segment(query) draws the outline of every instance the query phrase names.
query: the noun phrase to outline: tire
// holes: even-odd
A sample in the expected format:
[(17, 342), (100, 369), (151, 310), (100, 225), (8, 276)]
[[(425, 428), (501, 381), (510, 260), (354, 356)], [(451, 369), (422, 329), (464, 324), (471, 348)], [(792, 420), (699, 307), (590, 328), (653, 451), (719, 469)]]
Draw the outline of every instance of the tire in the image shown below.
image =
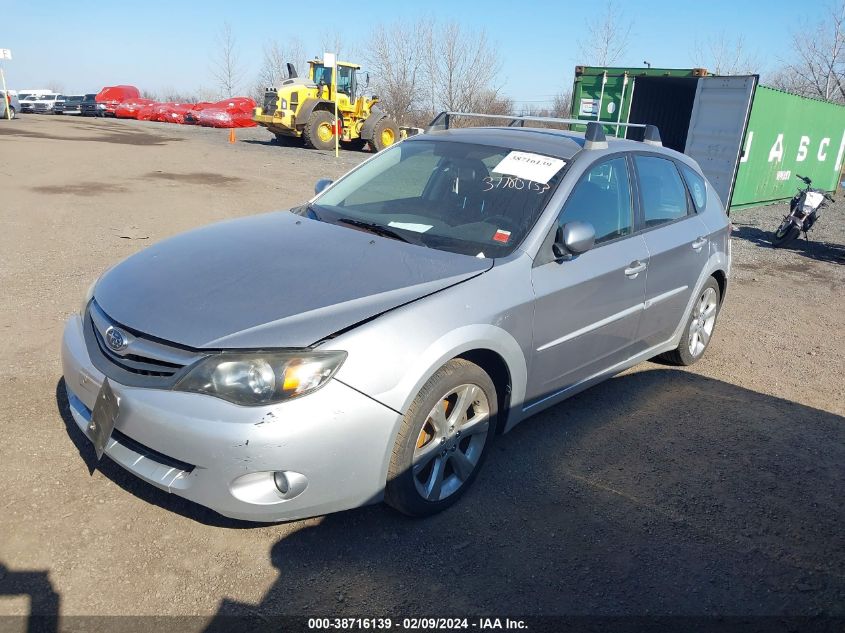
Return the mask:
[(377, 152), (393, 144), (399, 140), (399, 130), (397, 124), (389, 117), (383, 117), (375, 126), (373, 130), (373, 137), (367, 143), (370, 148), (373, 152)]
[[(691, 365), (696, 362), (702, 357), (708, 346), (714, 332), (716, 322), (721, 305), (721, 295), (718, 282), (711, 276), (700, 291), (694, 303), (678, 347), (674, 350), (662, 354), (658, 357), (673, 365), (686, 366)], [(702, 313), (707, 314), (702, 318)]]
[(334, 148), (334, 137), (332, 132), (331, 132), (334, 118), (332, 114), (325, 110), (315, 110), (309, 117), (303, 132), (303, 139), (306, 147), (315, 149), (326, 150)]
[(782, 248), (792, 243), (800, 234), (800, 229), (791, 222), (787, 220), (785, 220), (776, 231), (773, 237), (772, 242), (774, 248)]
[(392, 452), (385, 492), (385, 503), (408, 516), (427, 516), (440, 512), (458, 501), (475, 479), (492, 443), (497, 421), (497, 395), (495, 386), (487, 373), (478, 366), (464, 359), (453, 359), (440, 368), (421, 389), (405, 415)]

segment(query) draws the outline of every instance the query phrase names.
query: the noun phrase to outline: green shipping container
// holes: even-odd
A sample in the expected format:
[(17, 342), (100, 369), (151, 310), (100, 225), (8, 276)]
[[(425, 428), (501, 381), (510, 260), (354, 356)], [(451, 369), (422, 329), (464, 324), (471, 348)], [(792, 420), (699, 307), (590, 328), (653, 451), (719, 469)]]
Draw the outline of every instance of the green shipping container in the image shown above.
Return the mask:
[(631, 138), (641, 137), (642, 131), (613, 125), (619, 123), (652, 123), (659, 127), (664, 145), (685, 153), (697, 160), (715, 189), (732, 210), (789, 199), (799, 183), (795, 174), (812, 177), (814, 186), (834, 192), (840, 180), (845, 148), (845, 107), (799, 96), (759, 85), (757, 76), (711, 76), (703, 69), (598, 68), (577, 66), (573, 90), (573, 116), (583, 120), (599, 120), (607, 123), (606, 132)]

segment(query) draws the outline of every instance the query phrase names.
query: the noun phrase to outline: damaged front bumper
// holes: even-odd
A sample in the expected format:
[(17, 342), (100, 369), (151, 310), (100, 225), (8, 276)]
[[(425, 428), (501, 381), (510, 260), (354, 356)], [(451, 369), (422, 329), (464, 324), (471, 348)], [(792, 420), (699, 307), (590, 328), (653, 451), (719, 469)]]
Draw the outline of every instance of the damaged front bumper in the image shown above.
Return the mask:
[[(304, 518), (373, 503), (382, 499), (389, 458), (401, 415), (335, 379), (313, 394), (272, 406), (244, 407), (207, 395), (126, 386), (109, 379), (120, 405), (114, 432), (105, 449), (105, 455), (146, 482), (210, 508), (229, 518), (268, 522)], [(63, 371), (71, 412), (79, 428), (90, 439), (88, 428), (96, 397), (105, 377), (91, 362), (84, 340), (81, 317), (75, 316), (66, 324), (62, 348)]]

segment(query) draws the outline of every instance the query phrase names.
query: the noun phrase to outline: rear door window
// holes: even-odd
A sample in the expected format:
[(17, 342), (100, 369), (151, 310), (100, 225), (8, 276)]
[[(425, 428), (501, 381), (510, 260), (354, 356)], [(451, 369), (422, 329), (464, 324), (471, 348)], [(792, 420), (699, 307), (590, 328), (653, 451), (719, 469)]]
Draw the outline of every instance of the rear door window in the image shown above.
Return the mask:
[(697, 211), (700, 212), (706, 207), (706, 185), (702, 176), (686, 165), (681, 165), (681, 170), (690, 192), (693, 201)]
[(638, 175), (645, 226), (648, 228), (677, 220), (686, 216), (689, 210), (688, 205), (687, 192), (680, 175), (673, 161), (655, 156), (635, 155), (634, 159)]

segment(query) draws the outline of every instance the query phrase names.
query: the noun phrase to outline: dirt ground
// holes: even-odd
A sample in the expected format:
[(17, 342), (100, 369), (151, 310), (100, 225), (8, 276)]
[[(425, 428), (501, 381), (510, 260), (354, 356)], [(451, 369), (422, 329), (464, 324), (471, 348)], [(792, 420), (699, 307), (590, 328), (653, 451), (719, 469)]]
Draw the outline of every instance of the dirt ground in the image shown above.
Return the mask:
[(133, 478), (107, 459), (90, 475), (94, 452), (70, 419), (61, 387), (60, 338), (64, 321), (77, 309), (89, 284), (108, 266), (164, 237), (221, 219), (287, 207), (309, 198), (318, 177), (336, 177), (368, 155), (344, 151), (338, 161), (329, 153), (272, 145), (263, 130), (238, 130), (238, 143), (229, 145), (226, 131), (136, 122), (28, 115), (0, 125), (0, 333), (0, 614), (217, 614), (403, 615), (845, 615), (845, 379), (845, 204), (839, 204), (821, 219), (809, 242), (777, 252), (766, 241), (783, 213), (783, 205), (735, 213), (734, 274), (713, 342), (704, 360), (687, 370), (647, 362), (528, 421), (498, 441), (474, 487), (455, 508), (427, 520), (410, 520), (378, 505), (316, 519), (267, 526), (233, 522)]

